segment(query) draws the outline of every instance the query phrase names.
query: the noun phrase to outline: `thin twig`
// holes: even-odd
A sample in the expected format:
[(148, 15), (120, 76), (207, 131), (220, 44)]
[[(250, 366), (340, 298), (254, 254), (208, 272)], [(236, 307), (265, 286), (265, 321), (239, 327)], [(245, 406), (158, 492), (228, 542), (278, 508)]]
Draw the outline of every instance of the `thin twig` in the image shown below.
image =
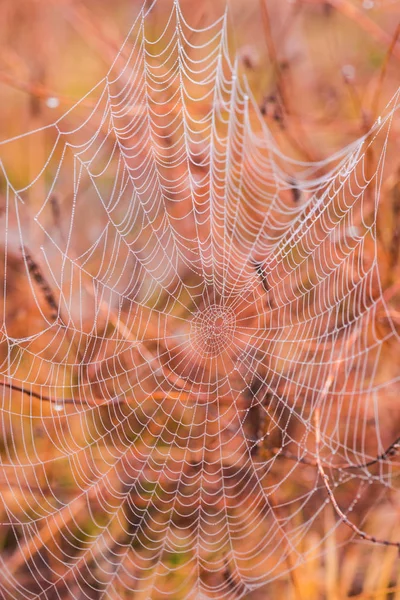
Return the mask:
[(51, 310), (51, 318), (55, 319), (59, 318), (59, 305), (52, 289), (37, 262), (33, 258), (31, 254), (27, 250), (25, 246), (22, 249), (23, 254), (29, 273), (32, 277), (39, 287), (47, 304)]
[[(352, 464), (347, 462), (335, 464), (329, 463), (324, 465), (331, 469), (342, 470), (349, 470), (367, 468), (387, 460), (397, 455), (400, 449), (400, 437), (398, 437), (384, 452), (371, 460), (360, 464)], [(275, 456), (289, 459), (309, 466), (318, 467), (317, 461), (314, 461), (305, 457), (300, 457), (295, 454), (276, 448), (273, 451)]]
[[(18, 385), (2, 380), (0, 380), (0, 386), (8, 388), (14, 391), (22, 392), (24, 394), (42, 401), (58, 405), (79, 405), (91, 407), (95, 407), (118, 403), (128, 403), (131, 398), (130, 396), (119, 396), (108, 399), (100, 398), (61, 398), (44, 395), (38, 392), (32, 390), (28, 390)], [(179, 401), (185, 403), (190, 400), (190, 396), (182, 390), (177, 391), (163, 392), (156, 392), (148, 396), (148, 398), (156, 401), (167, 400)]]
[[(320, 5), (326, 3), (336, 9), (367, 32), (375, 40), (384, 45), (389, 46), (392, 41), (391, 36), (369, 17), (365, 13), (365, 12), (356, 5), (346, 0), (297, 0), (304, 4)], [(393, 56), (400, 61), (400, 46), (396, 44), (393, 48)]]
[(384, 80), (386, 76), (388, 66), (391, 56), (392, 56), (400, 35), (400, 22), (396, 29), (382, 65), (380, 72), (376, 90), (372, 101), (371, 110), (374, 120), (378, 117), (379, 102)]
[[(273, 37), (269, 13), (267, 6), (266, 0), (260, 0), (260, 5), (269, 57), (271, 61), (274, 72), (274, 76), (277, 92), (282, 105), (284, 115), (293, 115), (290, 107), (281, 65), (279, 61)], [(301, 141), (297, 139), (287, 127), (285, 130), (286, 136), (293, 146), (296, 149), (310, 161), (316, 160), (303, 142), (306, 138), (306, 134), (299, 119), (296, 124), (300, 134)]]
[(400, 542), (398, 542), (377, 538), (363, 531), (349, 519), (339, 506), (333, 493), (329, 482), (329, 478), (325, 471), (321, 461), (319, 449), (321, 440), (320, 423), (320, 407), (317, 406), (314, 413), (315, 435), (316, 457), (318, 471), (322, 479), (332, 505), (337, 515), (345, 525), (347, 525), (356, 535), (364, 540), (374, 543), (386, 546), (391, 546), (396, 547), (400, 552)]

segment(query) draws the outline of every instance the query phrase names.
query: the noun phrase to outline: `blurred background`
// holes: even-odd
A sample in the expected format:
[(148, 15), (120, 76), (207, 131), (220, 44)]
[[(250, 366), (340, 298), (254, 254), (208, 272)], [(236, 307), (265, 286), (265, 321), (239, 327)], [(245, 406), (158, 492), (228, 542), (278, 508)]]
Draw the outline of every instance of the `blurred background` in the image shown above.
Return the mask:
[[(397, 90), (400, 83), (400, 1), (393, 0), (229, 0), (229, 29), (232, 51), (237, 53), (241, 70), (247, 77), (263, 117), (283, 153), (306, 162), (323, 160), (369, 131)], [(0, 0), (0, 141), (40, 128), (55, 121), (104, 77), (142, 5), (140, 0)], [(386, 600), (400, 600), (400, 565), (397, 549), (356, 543), (344, 545), (332, 535), (326, 542), (324, 557), (317, 556), (279, 580), (249, 595), (248, 599), (339, 600), (348, 598)], [(393, 322), (400, 324), (399, 266), (400, 222), (400, 121), (397, 116), (392, 124), (379, 211), (380, 238), (379, 243), (381, 277), (390, 291)], [(2, 158), (10, 174), (21, 186), (31, 181), (44, 163), (49, 151), (48, 141), (44, 132), (35, 137), (34, 143), (24, 140), (23, 152), (18, 144), (9, 148)], [(193, 26), (204, 26), (222, 14), (225, 7), (223, 0), (181, 0), (182, 8)], [(400, 538), (398, 515), (377, 503), (367, 517), (382, 537)], [(163, 3), (159, 3), (151, 16), (156, 30), (163, 17)], [(10, 541), (5, 533), (0, 535), (0, 549), (7, 555)], [(334, 515), (326, 512), (326, 528), (331, 529)], [(393, 440), (399, 420), (398, 411), (393, 417)], [(317, 533), (309, 531), (310, 548)], [(29, 319), (29, 307), (25, 309), (21, 319)]]
[[(285, 128), (292, 129), (293, 140), (286, 141), (288, 151), (314, 160), (328, 155), (366, 131), (397, 89), (400, 54), (398, 36), (399, 3), (394, 0), (281, 0), (229, 0), (231, 44), (237, 51), (254, 93), (270, 127), (281, 128), (280, 117), (284, 111)], [(141, 7), (139, 0), (79, 1), (3, 0), (1, 4), (1, 54), (0, 89), (2, 110), (0, 124), (3, 139), (52, 122), (85, 94), (104, 76)], [(203, 26), (221, 15), (225, 6), (224, 0), (182, 1), (183, 10), (193, 24)], [(153, 16), (155, 28), (163, 10), (158, 4)]]

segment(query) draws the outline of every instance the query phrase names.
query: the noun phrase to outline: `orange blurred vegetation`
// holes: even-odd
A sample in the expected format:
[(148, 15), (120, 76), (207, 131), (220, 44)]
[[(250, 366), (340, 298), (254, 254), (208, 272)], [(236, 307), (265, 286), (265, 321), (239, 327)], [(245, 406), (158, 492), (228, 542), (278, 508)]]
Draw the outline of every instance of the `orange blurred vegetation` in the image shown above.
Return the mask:
[[(321, 161), (368, 131), (400, 85), (400, 5), (398, 1), (383, 0), (369, 3), (356, 0), (230, 0), (230, 28), (232, 47), (237, 49), (242, 72), (247, 76), (264, 118), (282, 151), (293, 158), (308, 161)], [(0, 7), (0, 132), (2, 140), (51, 124), (85, 94), (105, 75), (141, 5), (141, 0), (2, 0)], [(396, 549), (348, 541), (349, 532), (337, 532), (322, 542), (325, 552), (323, 556), (312, 555), (308, 561), (265, 587), (246, 596), (249, 600), (338, 600), (353, 599), (400, 600), (400, 566)], [(400, 121), (397, 117), (392, 124), (379, 217), (379, 249), (381, 276), (395, 325), (400, 327), (400, 267), (399, 263), (400, 199)], [(9, 173), (21, 186), (32, 180), (45, 162), (49, 147), (45, 133), (39, 133), (34, 140), (12, 146), (4, 159)], [(27, 333), (39, 317), (26, 295), (26, 283), (19, 259), (15, 256), (11, 265), (9, 293), (13, 296), (12, 333), (16, 337)], [(400, 539), (399, 510), (372, 501), (366, 522), (384, 538)], [(52, 436), (69, 429), (59, 420), (51, 434), (40, 442), (42, 456), (48, 459), (48, 469), (39, 483), (56, 480), (74, 496), (74, 479), (78, 474), (66, 470), (62, 477), (52, 466)], [(224, 6), (223, 0), (182, 0), (183, 9), (194, 24), (204, 24), (220, 15)], [(8, 528), (3, 526), (0, 530), (0, 551), (13, 572), (18, 573), (25, 557), (15, 551)], [(400, 414), (396, 397), (387, 399), (387, 440), (398, 437)], [(327, 506), (319, 531), (310, 531), (304, 542), (305, 551), (332, 528), (336, 515)], [(113, 415), (102, 416), (108, 446), (119, 442), (112, 428), (125, 415), (123, 406)], [(92, 522), (85, 523), (81, 505), (76, 502), (70, 519), (77, 518), (88, 536), (96, 530)], [(62, 524), (56, 518), (40, 539), (51, 546)], [(178, 578), (171, 578), (165, 591), (172, 600), (182, 597), (174, 594), (185, 574), (183, 567)], [(97, 375), (87, 371), (85, 384), (97, 398), (103, 391), (93, 383)], [(161, 421), (148, 431), (149, 445), (165, 422)], [(185, 401), (182, 393), (178, 418), (185, 417)], [(157, 7), (153, 16), (156, 30), (162, 9)], [(3, 447), (7, 442), (10, 431), (3, 431)], [(77, 446), (84, 440), (84, 432), (81, 439), (76, 434), (74, 442)], [(140, 461), (135, 455), (129, 468), (139, 469), (134, 460)], [(29, 586), (29, 573), (21, 571), (25, 582)], [(107, 490), (98, 488), (95, 493), (107, 495)], [(166, 401), (173, 403), (177, 398), (172, 394)], [(394, 359), (393, 370), (399, 369)]]

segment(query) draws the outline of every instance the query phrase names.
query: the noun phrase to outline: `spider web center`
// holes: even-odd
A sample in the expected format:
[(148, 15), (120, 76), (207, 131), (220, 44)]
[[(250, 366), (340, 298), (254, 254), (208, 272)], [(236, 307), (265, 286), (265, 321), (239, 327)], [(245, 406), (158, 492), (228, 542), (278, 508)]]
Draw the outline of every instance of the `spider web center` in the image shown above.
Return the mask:
[(215, 357), (219, 355), (231, 345), (233, 340), (236, 323), (235, 313), (229, 308), (214, 304), (197, 313), (192, 321), (190, 335), (192, 347), (201, 357)]

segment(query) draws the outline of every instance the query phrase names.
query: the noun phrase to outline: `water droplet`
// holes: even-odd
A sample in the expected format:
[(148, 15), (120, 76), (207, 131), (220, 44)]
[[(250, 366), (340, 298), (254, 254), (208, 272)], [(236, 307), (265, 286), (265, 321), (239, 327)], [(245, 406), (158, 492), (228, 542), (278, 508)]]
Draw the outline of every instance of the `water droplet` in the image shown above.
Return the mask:
[(60, 103), (59, 99), (56, 97), (48, 97), (46, 100), (46, 104), (48, 108), (54, 109), (58, 107)]
[(358, 227), (354, 225), (350, 226), (346, 229), (346, 235), (351, 238), (356, 238), (361, 236), (362, 234), (361, 229)]
[(56, 400), (53, 404), (53, 409), (58, 412), (60, 412), (64, 410), (64, 405), (63, 401), (59, 400)]
[(369, 10), (374, 8), (375, 2), (374, 4), (374, 0), (363, 0), (363, 4), (362, 5), (365, 10)]
[(345, 78), (350, 81), (353, 81), (355, 77), (355, 68), (353, 65), (349, 64), (342, 66), (342, 73)]

